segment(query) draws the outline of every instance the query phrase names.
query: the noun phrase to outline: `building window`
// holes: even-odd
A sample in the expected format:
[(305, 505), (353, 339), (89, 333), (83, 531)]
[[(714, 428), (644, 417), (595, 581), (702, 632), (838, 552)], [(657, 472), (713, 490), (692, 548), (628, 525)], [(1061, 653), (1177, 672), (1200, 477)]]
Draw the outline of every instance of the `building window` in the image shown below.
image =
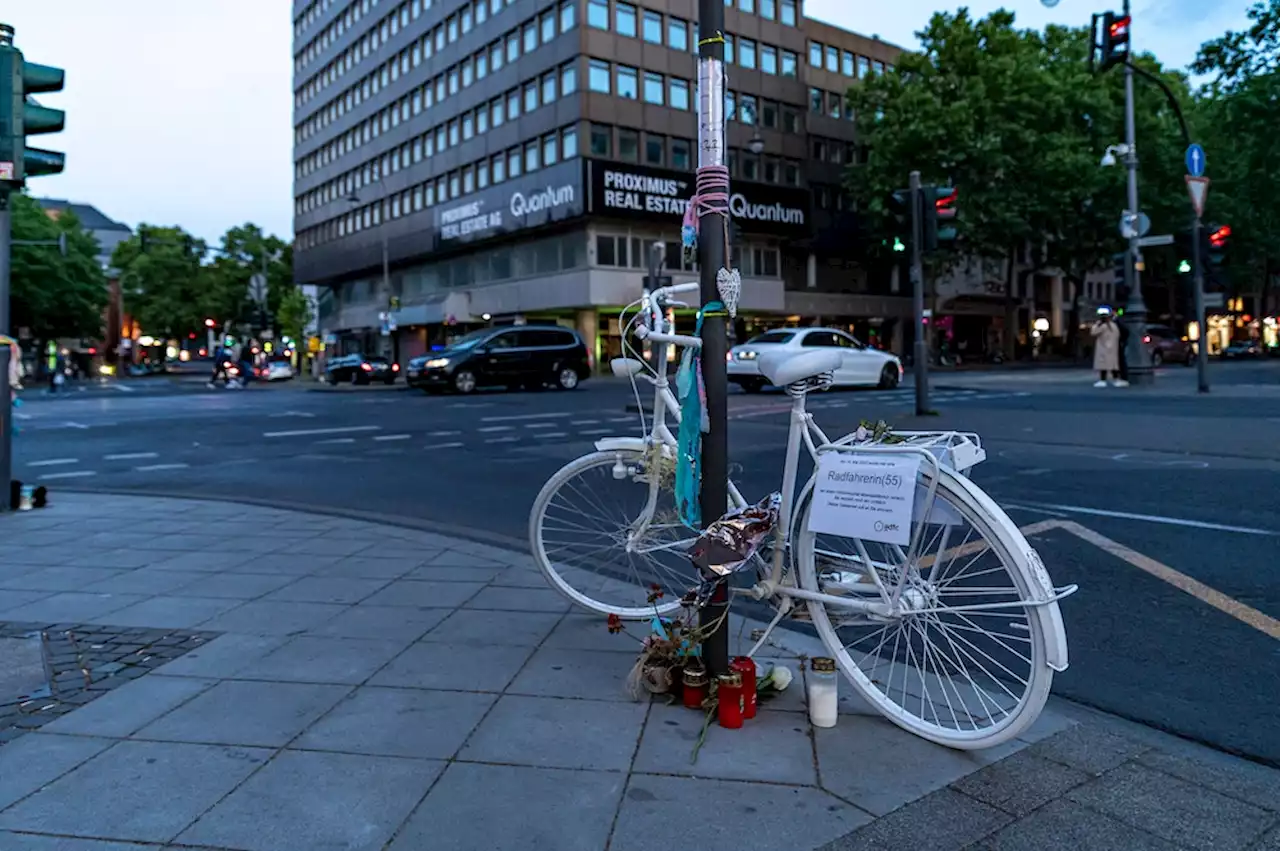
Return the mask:
[(671, 139), (671, 164), (673, 168), (684, 170), (688, 170), (692, 168), (692, 145), (690, 141), (685, 139)]
[(638, 99), (638, 71), (634, 67), (618, 65), (616, 69), (616, 94), (620, 97), (632, 99)]
[(461, 196), (461, 191), (459, 175), (457, 172), (452, 172), (449, 177), (449, 189), (451, 198), (457, 198)]
[(565, 96), (576, 91), (576, 64), (572, 62), (563, 66), (560, 70), (560, 86), (561, 96)]
[(662, 18), (660, 14), (656, 12), (645, 10), (643, 17), (642, 32), (644, 40), (656, 44), (662, 44)]
[(514, 89), (507, 93), (507, 105), (506, 110), (508, 119), (513, 120), (520, 114), (520, 95), (519, 90)]
[(475, 76), (477, 80), (482, 79), (487, 76), (488, 70), (488, 54), (484, 50), (476, 54), (475, 61)]
[(845, 120), (851, 121), (855, 120), (855, 113), (853, 101), (846, 97), (844, 100), (844, 116)]
[(504, 154), (498, 154), (491, 158), (491, 167), (494, 183), (500, 183), (506, 180), (506, 163)]
[(576, 20), (576, 0), (565, 0), (560, 4), (559, 15), (559, 24), (561, 33), (565, 33), (574, 27)]
[(473, 17), (471, 8), (464, 7), (461, 12), (461, 33), (464, 34), (468, 33), (472, 29), (473, 23)]
[(637, 131), (628, 129), (618, 128), (618, 159), (630, 162), (637, 162), (639, 157), (639, 139)]
[(522, 31), (523, 51), (526, 55), (533, 52), (536, 48), (538, 44), (538, 33), (537, 29), (533, 23), (528, 23), (523, 26)]
[(535, 140), (524, 144), (524, 168), (526, 173), (536, 171), (539, 167), (539, 145)]
[(469, 166), (463, 169), (462, 176), (462, 190), (463, 194), (469, 194), (475, 191), (475, 179), (473, 167)]
[(608, 0), (588, 0), (587, 9), (588, 13), (587, 18), (589, 26), (604, 30), (609, 30), (609, 11)]
[(537, 84), (531, 82), (524, 85), (523, 91), (524, 113), (529, 113), (536, 109), (539, 101)]
[(637, 14), (636, 7), (627, 3), (615, 2), (615, 31), (621, 35), (632, 37), (637, 36)]
[(557, 26), (556, 17), (553, 13), (549, 12), (543, 14), (539, 21), (541, 43), (546, 44), (553, 40), (557, 31)]
[(491, 101), (489, 106), (490, 116), (490, 122), (493, 127), (501, 126), (504, 122), (504, 112), (502, 98), (498, 98)]
[(462, 119), (462, 137), (464, 141), (469, 140), (474, 136), (474, 123), (472, 113), (466, 113)]
[(827, 71), (835, 73), (839, 71), (839, 52), (837, 48), (832, 46), (826, 46), (825, 50), (826, 64), (825, 66)]
[(828, 93), (828, 114), (833, 118), (840, 119), (842, 114), (842, 97), (836, 93)]
[(550, 105), (556, 100), (556, 74), (552, 72), (543, 75), (541, 82), (541, 97), (542, 105)]
[(793, 133), (800, 133), (800, 120), (799, 113), (794, 110), (784, 107), (782, 115), (783, 119), (783, 128), (784, 132)]
[(765, 182), (772, 183), (778, 183), (780, 179), (780, 169), (778, 161), (773, 159), (766, 159), (763, 164), (763, 177)]
[(612, 157), (612, 129), (607, 126), (592, 124), (590, 132), (590, 152), (592, 156), (607, 158)]
[(857, 59), (858, 72), (857, 77), (867, 77), (870, 73), (870, 61), (868, 57), (862, 56), (858, 56)]
[(476, 130), (477, 134), (483, 134), (487, 132), (489, 128), (489, 113), (487, 107), (481, 107), (476, 110), (475, 118)]
[(738, 118), (737, 105), (737, 95), (735, 92), (726, 90), (725, 95), (725, 111), (726, 121), (736, 120)]
[(626, 242), (624, 237), (621, 242), (623, 258), (620, 264), (617, 251), (619, 239), (611, 235), (596, 234), (596, 261), (599, 266), (625, 266)]
[(685, 20), (673, 17), (669, 17), (667, 23), (667, 43), (669, 47), (675, 50), (684, 51), (689, 49), (688, 34), (688, 24)]
[(519, 147), (508, 149), (507, 156), (507, 170), (509, 178), (513, 179), (520, 176), (522, 172), (521, 151)]
[(644, 160), (647, 165), (662, 166), (665, 160), (666, 140), (664, 136), (653, 134), (646, 134), (645, 141)]
[(759, 116), (757, 102), (754, 96), (744, 94), (740, 96), (739, 107), (739, 112), (742, 122), (749, 125), (755, 125)]
[(550, 166), (556, 163), (558, 158), (559, 145), (559, 141), (555, 132), (542, 137), (542, 161), (544, 166)]
[(675, 78), (669, 78), (668, 83), (668, 103), (672, 108), (686, 110), (690, 109), (690, 85), (688, 81)]
[(759, 177), (759, 160), (753, 156), (744, 156), (742, 159), (742, 175), (745, 180), (752, 181), (758, 181)]
[(781, 54), (781, 73), (783, 76), (796, 77), (798, 73), (798, 57), (793, 51), (783, 50)]
[(754, 14), (755, 10), (755, 0), (739, 0), (739, 9), (745, 13)]
[(850, 77), (854, 76), (855, 72), (855, 65), (854, 54), (847, 50), (841, 52), (841, 73)]
[(644, 100), (648, 103), (659, 105), (664, 103), (663, 79), (662, 75), (650, 72), (645, 72), (644, 79), (644, 91), (643, 89)]
[(742, 38), (739, 42), (738, 53), (739, 63), (742, 67), (753, 70), (756, 66), (756, 42), (750, 39)]
[(809, 64), (813, 67), (818, 68), (822, 68), (822, 44), (811, 41), (809, 44)]
[(589, 90), (607, 94), (611, 92), (610, 79), (610, 71), (609, 64), (600, 60), (591, 59), (589, 63)]
[(760, 113), (760, 121), (761, 125), (767, 128), (776, 129), (778, 125), (778, 104), (766, 101), (761, 104)]
[(493, 71), (497, 71), (504, 65), (502, 41), (492, 43), (489, 49), (490, 61), (490, 65)]
[(562, 155), (562, 159), (568, 159), (578, 156), (576, 127), (569, 127), (561, 130)]
[(797, 0), (780, 0), (780, 4), (781, 12), (780, 19), (783, 24), (790, 26), (797, 26)]
[(811, 112), (822, 114), (824, 107), (824, 92), (816, 88), (809, 88), (809, 108)]
[(724, 61), (727, 63), (731, 63), (735, 62), (734, 56), (735, 54), (735, 41), (733, 36), (729, 35), (724, 35)]
[(760, 0), (760, 15), (767, 20), (776, 20), (776, 0)]
[(460, 140), (460, 130), (458, 121), (456, 119), (450, 121), (448, 125), (448, 129), (449, 145), (452, 147), (458, 145)]
[(813, 138), (811, 141), (811, 158), (817, 161), (826, 161), (827, 157), (827, 142), (819, 138)]
[(776, 75), (778, 72), (777, 49), (770, 45), (762, 45), (760, 53), (760, 69), (767, 74)]

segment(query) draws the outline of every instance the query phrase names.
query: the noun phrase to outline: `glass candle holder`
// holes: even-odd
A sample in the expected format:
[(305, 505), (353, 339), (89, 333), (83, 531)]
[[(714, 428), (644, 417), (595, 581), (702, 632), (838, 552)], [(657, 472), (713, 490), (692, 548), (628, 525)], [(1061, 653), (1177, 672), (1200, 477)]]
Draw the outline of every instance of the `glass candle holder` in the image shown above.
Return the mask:
[(828, 728), (836, 726), (838, 713), (837, 703), (838, 691), (835, 660), (825, 657), (816, 657), (811, 660), (808, 681), (808, 692), (809, 714), (811, 722), (816, 727)]
[(742, 728), (743, 723), (743, 696), (742, 677), (736, 673), (730, 673), (718, 677), (718, 719), (721, 726), (732, 729)]

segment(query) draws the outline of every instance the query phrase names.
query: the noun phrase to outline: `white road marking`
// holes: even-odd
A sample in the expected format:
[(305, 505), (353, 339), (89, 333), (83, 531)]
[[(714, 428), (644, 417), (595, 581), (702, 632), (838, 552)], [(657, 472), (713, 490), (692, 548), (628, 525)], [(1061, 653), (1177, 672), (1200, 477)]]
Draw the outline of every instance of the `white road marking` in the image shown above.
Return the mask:
[(1018, 475), (1033, 476), (1037, 476), (1047, 474), (1052, 472), (1052, 470), (1048, 468), (1032, 468), (1034, 469), (1029, 469), (1018, 471)]
[(73, 471), (73, 472), (46, 474), (39, 477), (40, 480), (51, 480), (60, 479), (79, 478), (95, 476), (97, 472), (91, 471)]
[(428, 437), (437, 437), (454, 436), (462, 433), (458, 431), (434, 431), (427, 434)]
[(529, 423), (525, 424), (525, 428), (532, 429), (556, 428), (560, 424), (552, 423), (536, 422), (538, 423)]
[(600, 435), (612, 433), (613, 429), (589, 429), (587, 430), (581, 430), (580, 435)]
[(104, 456), (104, 460), (112, 461), (123, 460), (138, 460), (158, 457), (158, 454), (153, 452), (139, 452), (137, 453), (127, 453), (109, 454)]
[[(134, 392), (135, 388), (120, 383), (116, 383), (111, 385), (117, 391), (130, 393)], [(84, 390), (83, 386), (80, 390)]]
[(133, 468), (138, 472), (147, 472), (169, 470), (188, 469), (189, 465), (185, 463), (164, 463), (159, 464), (140, 466)]
[(445, 443), (432, 445), (430, 448), (435, 449), (439, 449), (456, 448), (464, 446), (464, 443), (460, 442), (453, 442), (449, 443)]
[(13, 415), (15, 419), (24, 420), (30, 420), (33, 418), (31, 414), (19, 413), (15, 412)]
[(266, 438), (274, 438), (347, 433), (381, 431), (381, 426), (354, 426), (352, 427), (343, 427), (293, 430), (270, 432), (264, 432), (262, 436)]
[(559, 418), (574, 416), (570, 413), (544, 413), (538, 414), (482, 417), (482, 422), (508, 422), (528, 420)]
[(477, 429), (478, 432), (482, 433), (486, 433), (504, 431), (508, 431), (513, 428), (510, 426), (490, 426)]
[(547, 432), (542, 432), (533, 436), (537, 439), (543, 439), (562, 438), (568, 435), (563, 432), (555, 432), (551, 433)]
[(315, 445), (326, 445), (347, 444), (351, 444), (355, 442), (355, 438), (335, 438), (333, 439), (329, 439), (317, 441), (316, 440)]
[(599, 424), (601, 422), (598, 420), (579, 420), (568, 423), (572, 426), (595, 425)]
[(1002, 507), (1008, 510), (1015, 510), (1061, 518), (1069, 516), (1062, 513), (1011, 503), (1004, 503)]
[(86, 430), (90, 428), (90, 426), (76, 422), (68, 421), (64, 423), (64, 427)]
[(487, 444), (506, 443), (517, 442), (520, 438), (513, 436), (505, 436), (507, 437), (493, 438), (488, 439), (484, 442)]
[(314, 418), (315, 414), (311, 413), (296, 411), (288, 411), (278, 413), (270, 414), (268, 418), (286, 418), (291, 417), (310, 418)]
[(26, 466), (33, 467), (61, 466), (79, 463), (79, 459), (75, 458), (62, 458), (58, 459), (51, 459), (39, 461), (28, 462)]
[(1280, 536), (1280, 532), (1260, 528), (1239, 526), (1187, 519), (1137, 513), (1097, 509), (1080, 506), (1023, 501), (1024, 505), (1045, 508), (1063, 512), (1146, 522), (1158, 524), (1264, 536)]
[(373, 438), (374, 442), (395, 441), (412, 439), (410, 434), (396, 434), (394, 435), (380, 435)]
[(613, 423), (632, 422), (637, 420), (638, 416), (630, 416), (626, 417), (620, 417), (608, 419), (607, 422)]

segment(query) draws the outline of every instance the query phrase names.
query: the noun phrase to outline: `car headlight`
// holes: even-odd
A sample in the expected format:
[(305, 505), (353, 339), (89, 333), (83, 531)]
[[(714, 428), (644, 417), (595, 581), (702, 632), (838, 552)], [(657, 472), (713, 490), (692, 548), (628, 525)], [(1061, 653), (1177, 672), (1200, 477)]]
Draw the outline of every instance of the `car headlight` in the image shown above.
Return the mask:
[(424, 366), (428, 368), (439, 368), (447, 366), (449, 363), (449, 358), (435, 358), (425, 362)]
[(737, 358), (740, 360), (755, 360), (757, 357), (757, 352), (749, 350), (745, 350), (737, 353)]

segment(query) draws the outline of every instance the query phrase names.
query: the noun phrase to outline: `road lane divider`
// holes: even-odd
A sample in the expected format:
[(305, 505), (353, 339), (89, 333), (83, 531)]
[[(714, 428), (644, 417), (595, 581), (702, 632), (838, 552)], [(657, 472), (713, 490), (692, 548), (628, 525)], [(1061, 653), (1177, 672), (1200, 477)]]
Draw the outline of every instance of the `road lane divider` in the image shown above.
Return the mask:
[(267, 438), (278, 438), (336, 434), (363, 433), (383, 430), (380, 426), (370, 425), (368, 426), (334, 427), (329, 428), (303, 429), (281, 431), (263, 432), (262, 437)]
[(1025, 500), (1018, 500), (1023, 506), (1047, 509), (1072, 514), (1079, 514), (1110, 518), (1217, 531), (1273, 537), (1280, 536), (1280, 531), (1195, 520), (1191, 519), (1092, 508), (1083, 506), (1056, 504)]
[(25, 466), (32, 467), (43, 467), (62, 466), (79, 463), (79, 459), (75, 458), (60, 458), (56, 459), (51, 459), (29, 462)]
[(93, 471), (68, 471), (70, 472), (43, 474), (37, 478), (42, 481), (65, 479), (91, 477), (97, 474)]
[(124, 453), (108, 454), (103, 456), (104, 460), (111, 461), (134, 460), (140, 460), (157, 458), (159, 453), (151, 452), (136, 452), (134, 453)]
[(185, 463), (176, 462), (139, 466), (134, 468), (135, 472), (150, 472), (171, 470), (188, 469), (189, 465)]
[(413, 437), (409, 434), (394, 434), (392, 435), (382, 435), (374, 436), (373, 439), (376, 442), (381, 442), (407, 440)]
[(544, 413), (521, 415), (490, 416), (481, 418), (481, 422), (511, 422), (559, 418), (574, 416), (574, 414), (565, 412), (550, 412)]

